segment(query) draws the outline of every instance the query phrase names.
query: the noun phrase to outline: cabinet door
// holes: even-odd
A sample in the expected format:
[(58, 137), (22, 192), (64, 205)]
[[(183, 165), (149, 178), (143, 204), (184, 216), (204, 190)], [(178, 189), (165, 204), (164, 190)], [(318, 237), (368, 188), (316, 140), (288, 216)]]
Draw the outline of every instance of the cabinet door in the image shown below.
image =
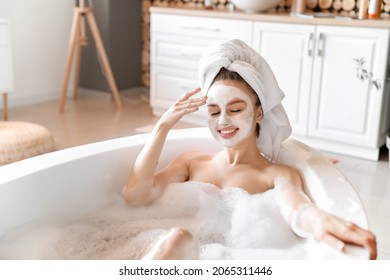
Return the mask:
[(313, 58), (314, 38), (315, 27), (310, 25), (298, 25), (256, 22), (254, 28), (254, 48), (264, 57), (271, 67), (281, 88), (284, 92), (286, 97), (283, 101), (284, 106), (291, 123), (293, 130), (293, 134), (300, 135), (306, 135), (309, 103), (310, 86)]
[[(315, 59), (314, 59), (313, 82), (310, 111), (309, 136), (350, 144), (359, 145), (367, 147), (377, 147), (380, 124), (381, 108), (384, 90), (384, 83), (389, 36), (389, 31), (384, 29), (343, 27), (317, 26)], [(366, 61), (363, 66), (377, 80), (382, 84), (379, 90), (369, 84), (367, 79), (363, 81), (357, 77), (357, 65), (354, 59), (362, 59)]]

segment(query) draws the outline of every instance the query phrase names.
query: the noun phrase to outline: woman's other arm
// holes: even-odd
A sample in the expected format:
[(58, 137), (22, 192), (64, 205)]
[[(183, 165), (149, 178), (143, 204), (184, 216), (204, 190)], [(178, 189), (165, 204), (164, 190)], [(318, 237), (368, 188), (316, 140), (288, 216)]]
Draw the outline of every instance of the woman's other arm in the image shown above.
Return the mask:
[(284, 172), (284, 177), (275, 179), (275, 187), (279, 195), (279, 202), (282, 212), (294, 231), (299, 235), (305, 237), (306, 234), (313, 237), (318, 240), (326, 243), (336, 249), (343, 251), (346, 243), (350, 243), (365, 247), (369, 251), (371, 259), (376, 259), (377, 255), (376, 238), (371, 232), (360, 227), (350, 222), (335, 216), (315, 206), (303, 192), (303, 186), (301, 178), (298, 172), (292, 168), (288, 168), (287, 172)]

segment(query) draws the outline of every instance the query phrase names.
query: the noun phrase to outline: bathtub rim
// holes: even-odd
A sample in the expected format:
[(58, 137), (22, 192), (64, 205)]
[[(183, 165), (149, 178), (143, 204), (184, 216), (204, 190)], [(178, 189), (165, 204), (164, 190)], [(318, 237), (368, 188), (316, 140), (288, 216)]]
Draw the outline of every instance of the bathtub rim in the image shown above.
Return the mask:
[[(26, 159), (0, 167), (0, 188), (8, 183), (21, 177), (36, 173), (51, 167), (78, 160), (79, 159), (94, 155), (97, 153), (104, 153), (123, 148), (126, 148), (132, 145), (144, 145), (150, 134), (146, 133), (142, 134), (132, 135), (114, 139), (106, 140), (65, 149)], [(201, 128), (196, 128), (172, 130), (168, 136), (168, 140), (204, 139), (211, 140), (208, 128)], [(354, 198), (363, 210), (360, 226), (368, 229), (368, 224), (364, 209), (360, 199), (350, 182), (346, 179), (344, 175), (328, 161), (322, 157), (318, 164), (324, 164), (334, 172), (340, 179), (340, 175), (344, 179), (338, 182), (344, 186), (352, 193)], [(315, 151), (301, 142), (292, 139), (283, 144), (285, 148), (291, 146), (298, 146), (306, 152), (299, 156), (304, 160), (310, 160), (319, 154)], [(360, 258), (366, 259), (367, 251), (360, 248), (355, 249), (352, 245), (347, 248)], [(326, 248), (323, 253), (327, 255), (327, 258), (340, 258), (339, 254), (330, 248)], [(339, 193), (338, 186), (327, 189), (326, 195), (332, 197)], [(326, 210), (336, 214), (334, 205), (330, 205)], [(338, 205), (338, 208), (348, 207), (348, 205)], [(320, 168), (319, 173), (324, 172)]]

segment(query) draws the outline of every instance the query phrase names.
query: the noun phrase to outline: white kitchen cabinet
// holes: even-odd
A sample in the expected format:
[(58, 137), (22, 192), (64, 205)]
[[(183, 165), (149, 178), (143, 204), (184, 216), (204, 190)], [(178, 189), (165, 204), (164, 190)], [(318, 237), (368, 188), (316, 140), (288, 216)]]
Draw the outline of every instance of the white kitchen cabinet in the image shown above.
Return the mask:
[[(286, 97), (283, 102), (293, 128), (293, 136), (318, 149), (370, 159), (378, 160), (379, 149), (385, 142), (385, 133), (390, 130), (390, 82), (385, 82), (389, 72), (389, 28), (350, 27), (314, 24), (296, 24), (207, 17), (199, 16), (151, 13), (151, 105), (155, 115), (160, 116), (170, 107), (173, 102), (185, 92), (198, 86), (197, 67), (200, 56), (204, 48), (211, 43), (220, 40), (238, 38), (253, 46), (269, 63)], [(361, 81), (357, 76), (357, 65), (354, 59), (365, 59), (364, 67), (382, 86), (378, 89), (370, 85), (368, 80)], [(206, 113), (204, 108), (198, 112), (188, 116), (183, 120), (199, 125), (206, 125)]]
[[(330, 26), (268, 23), (256, 22), (254, 26), (254, 46), (265, 58), (269, 63), (275, 74), (281, 87), (286, 95), (284, 105), (293, 127), (293, 134), (310, 145), (321, 149), (375, 160), (378, 158), (380, 146), (384, 144), (386, 131), (389, 130), (389, 92), (385, 84), (389, 41), (389, 30), (376, 28), (365, 28)], [(369, 85), (369, 80), (361, 81), (357, 76), (357, 62), (353, 59), (363, 59), (367, 62), (362, 66), (382, 85), (379, 89)]]

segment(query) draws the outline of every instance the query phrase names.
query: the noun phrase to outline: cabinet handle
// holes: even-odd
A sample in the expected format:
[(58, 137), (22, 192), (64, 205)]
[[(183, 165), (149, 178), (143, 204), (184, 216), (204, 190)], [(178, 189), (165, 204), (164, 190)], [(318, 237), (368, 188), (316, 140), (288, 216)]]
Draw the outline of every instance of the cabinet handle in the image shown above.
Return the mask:
[(311, 33), (309, 34), (308, 43), (308, 55), (309, 57), (313, 55), (313, 41), (314, 37), (313, 33)]
[(220, 27), (216, 27), (200, 26), (195, 26), (187, 24), (183, 24), (182, 23), (181, 28), (189, 30), (207, 31), (214, 32), (220, 32), (221, 30), (221, 28)]
[(324, 40), (324, 35), (321, 33), (320, 32), (318, 39), (318, 44), (317, 55), (319, 56), (323, 56), (324, 52), (323, 48)]

